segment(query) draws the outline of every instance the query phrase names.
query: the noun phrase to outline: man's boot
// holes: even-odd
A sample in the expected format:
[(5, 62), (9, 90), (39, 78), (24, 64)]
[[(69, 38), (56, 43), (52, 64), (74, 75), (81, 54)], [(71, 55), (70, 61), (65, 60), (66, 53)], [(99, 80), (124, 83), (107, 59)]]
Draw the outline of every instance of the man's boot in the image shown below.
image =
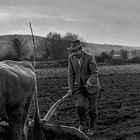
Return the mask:
[(89, 111), (89, 128), (87, 134), (90, 135), (94, 135), (95, 133), (95, 128), (97, 120), (97, 115), (91, 111), (90, 113)]
[(79, 118), (79, 120), (80, 124), (78, 129), (81, 131), (85, 131), (84, 130), (86, 123), (86, 112), (84, 107), (79, 106), (77, 107), (77, 111)]

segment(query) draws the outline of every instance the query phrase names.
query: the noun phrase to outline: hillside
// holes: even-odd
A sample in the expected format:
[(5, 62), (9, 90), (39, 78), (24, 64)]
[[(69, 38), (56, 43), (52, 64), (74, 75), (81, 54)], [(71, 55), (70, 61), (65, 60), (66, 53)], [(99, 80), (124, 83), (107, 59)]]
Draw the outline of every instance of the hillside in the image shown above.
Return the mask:
[[(26, 42), (28, 43), (26, 44), (29, 49), (30, 47), (30, 51), (31, 50), (29, 55), (32, 55), (33, 49), (33, 45), (32, 36), (30, 35), (18, 35), (14, 34), (16, 35), (8, 35), (0, 36), (0, 56), (4, 56), (10, 49), (11, 51), (11, 46), (10, 42), (13, 37), (16, 37), (21, 39)], [(42, 39), (43, 41), (44, 37), (36, 36), (34, 36), (34, 38), (36, 46), (36, 48), (38, 44)], [(38, 53), (37, 56), (39, 55)]]
[(140, 47), (135, 47), (131, 46), (133, 47), (129, 46), (130, 47), (126, 46), (117, 45), (105, 44), (99, 44), (87, 43), (87, 45), (84, 49), (85, 51), (90, 52), (95, 55), (99, 55), (103, 52), (110, 52), (112, 50), (118, 50), (123, 49), (128, 50), (132, 50), (137, 49), (135, 50), (140, 50)]
[[(112, 50), (118, 50), (122, 49), (133, 50), (135, 49), (140, 50), (140, 47), (134, 47), (122, 46), (118, 45), (104, 44), (99, 44), (87, 43), (87, 45), (84, 49), (85, 51), (93, 53), (94, 55), (98, 55), (102, 53), (100, 52), (110, 52)], [(9, 50), (11, 49), (10, 43), (9, 43), (11, 38), (15, 36), (18, 37), (22, 38), (22, 40), (27, 41), (27, 48), (28, 46), (31, 50), (30, 55), (32, 55), (33, 49), (33, 44), (31, 35), (2, 35), (4, 36), (0, 36), (0, 56), (1, 56), (5, 55), (8, 51)], [(36, 36), (34, 36), (35, 42), (37, 47), (37, 43), (38, 45), (40, 41), (44, 39), (44, 37)], [(38, 56), (39, 56), (38, 52), (37, 55)]]

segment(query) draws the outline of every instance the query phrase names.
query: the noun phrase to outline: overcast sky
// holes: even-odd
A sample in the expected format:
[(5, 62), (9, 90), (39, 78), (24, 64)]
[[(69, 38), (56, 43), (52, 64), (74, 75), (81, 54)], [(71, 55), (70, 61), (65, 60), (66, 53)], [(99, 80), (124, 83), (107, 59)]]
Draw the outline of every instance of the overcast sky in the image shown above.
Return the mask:
[(77, 33), (80, 37), (84, 38), (84, 42), (85, 41), (93, 43), (110, 44), (122, 45), (135, 46), (140, 46), (140, 0), (0, 0), (0, 35), (15, 34), (30, 34), (29, 22), (31, 21), (34, 34), (37, 35), (46, 37), (47, 34), (52, 31), (59, 33), (63, 35), (67, 32)]

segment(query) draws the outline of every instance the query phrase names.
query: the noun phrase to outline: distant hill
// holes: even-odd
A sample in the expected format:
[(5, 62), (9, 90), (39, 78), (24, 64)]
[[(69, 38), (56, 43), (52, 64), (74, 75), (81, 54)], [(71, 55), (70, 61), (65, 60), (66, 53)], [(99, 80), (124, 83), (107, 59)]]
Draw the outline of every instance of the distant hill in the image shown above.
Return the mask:
[[(112, 50), (118, 50), (122, 49), (131, 50), (137, 49), (135, 50), (140, 50), (140, 47), (133, 47), (133, 46), (131, 47), (118, 45), (104, 44), (99, 44), (87, 43), (87, 46), (85, 47), (84, 48), (85, 51), (92, 53), (95, 55), (99, 55), (103, 52), (110, 52)], [(33, 47), (32, 36), (30, 35), (20, 35), (14, 34), (16, 35), (6, 35), (0, 36), (0, 56), (2, 56), (6, 54), (9, 49), (10, 51), (11, 47), (9, 43), (10, 39), (14, 36), (20, 37), (21, 38), (26, 41), (27, 41), (27, 48), (28, 46), (31, 50), (30, 56), (31, 55), (33, 51)], [(44, 37), (38, 36), (34, 36), (35, 42), (37, 45), (42, 39), (43, 41)], [(37, 56), (39, 55), (38, 53)]]
[[(9, 51), (7, 50), (11, 50), (11, 46), (10, 41), (13, 37), (16, 37), (21, 39), (25, 41), (26, 42), (28, 43), (26, 44), (29, 49), (31, 50), (29, 55), (32, 55), (33, 51), (33, 45), (32, 36), (30, 35), (19, 35), (15, 34), (13, 35), (6, 35), (0, 36), (0, 56), (6, 55), (5, 54)], [(34, 38), (36, 46), (37, 48), (37, 45), (40, 41), (44, 39), (44, 37), (36, 36), (34, 36)]]
[(130, 47), (126, 46), (117, 45), (105, 44), (99, 44), (87, 43), (87, 45), (84, 49), (85, 51), (90, 52), (95, 55), (99, 55), (103, 52), (110, 52), (112, 50), (121, 50), (119, 49), (130, 50), (128, 51), (132, 50), (136, 50), (134, 49), (139, 50), (140, 50), (140, 47), (135, 47), (131, 46), (133, 47), (129, 46)]

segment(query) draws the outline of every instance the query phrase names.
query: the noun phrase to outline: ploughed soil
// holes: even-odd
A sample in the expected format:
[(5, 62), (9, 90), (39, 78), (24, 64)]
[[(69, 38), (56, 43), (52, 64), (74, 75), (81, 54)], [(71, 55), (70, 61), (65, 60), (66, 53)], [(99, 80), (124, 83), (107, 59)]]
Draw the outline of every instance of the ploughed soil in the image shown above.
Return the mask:
[[(135, 140), (140, 139), (139, 135), (140, 135), (140, 73), (131, 74), (115, 73), (117, 74), (101, 75), (99, 77), (102, 89), (99, 93), (98, 98), (98, 114), (97, 131), (95, 135), (90, 139), (99, 140)], [(41, 76), (37, 73), (38, 84), (39, 104), (41, 116), (43, 118), (52, 105), (59, 99), (67, 93), (67, 90), (62, 90), (62, 88), (67, 86), (67, 76), (49, 76), (45, 74)], [(51, 125), (52, 124), (65, 125), (78, 127), (78, 118), (76, 110), (76, 101), (73, 95), (65, 100), (59, 107), (55, 113), (50, 120)], [(31, 109), (31, 118), (33, 113), (33, 109)]]

